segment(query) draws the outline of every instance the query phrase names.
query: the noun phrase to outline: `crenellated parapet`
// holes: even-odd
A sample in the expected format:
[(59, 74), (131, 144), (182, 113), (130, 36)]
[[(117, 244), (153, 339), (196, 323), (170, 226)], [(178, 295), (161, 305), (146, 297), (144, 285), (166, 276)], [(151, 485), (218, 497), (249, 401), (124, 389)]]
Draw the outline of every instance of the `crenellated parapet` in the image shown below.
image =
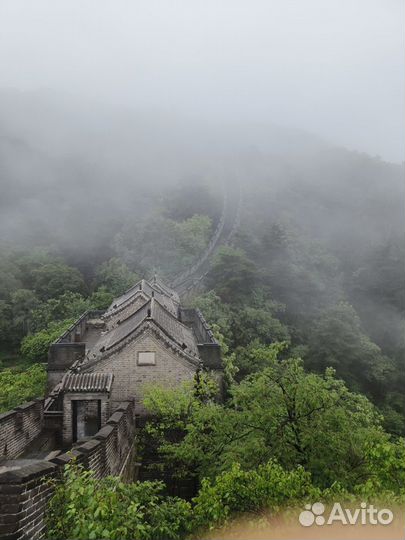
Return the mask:
[(45, 520), (46, 507), (53, 492), (52, 480), (60, 478), (66, 465), (74, 460), (88, 469), (92, 470), (96, 478), (102, 478), (109, 475), (120, 476), (124, 482), (136, 479), (138, 465), (135, 460), (135, 414), (133, 402), (122, 402), (101, 429), (91, 438), (78, 444), (68, 453), (61, 453), (53, 458), (45, 459), (6, 459), (0, 460), (0, 539), (26, 540), (30, 539), (39, 540), (45, 538), (46, 527)]
[(21, 455), (29, 446), (34, 439), (40, 434), (43, 427), (44, 409), (44, 399), (35, 399), (35, 400), (25, 403), (11, 410), (0, 415), (0, 466), (3, 459), (14, 459)]

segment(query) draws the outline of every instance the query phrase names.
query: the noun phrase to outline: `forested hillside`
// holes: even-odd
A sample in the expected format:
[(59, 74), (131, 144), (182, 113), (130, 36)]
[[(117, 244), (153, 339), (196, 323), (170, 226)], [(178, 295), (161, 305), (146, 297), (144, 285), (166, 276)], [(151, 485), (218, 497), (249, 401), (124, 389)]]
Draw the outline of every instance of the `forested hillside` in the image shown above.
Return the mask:
[[(189, 122), (175, 126), (170, 118), (140, 117), (94, 108), (79, 111), (73, 106), (45, 106), (40, 96), (6, 95), (0, 110), (0, 179), (2, 185), (0, 247), (0, 412), (40, 393), (49, 344), (87, 308), (104, 309), (139, 278), (157, 272), (168, 282), (195, 263), (205, 250), (221, 216), (223, 202), (223, 188), (242, 191), (240, 225), (230, 244), (220, 248), (212, 259), (201, 289), (186, 300), (201, 309), (222, 344), (227, 386), (225, 404), (217, 403), (215, 384), (206, 376), (197, 388), (184, 387), (174, 394), (159, 388), (152, 389), (146, 403), (159, 421), (150, 424), (148, 442), (160, 454), (170, 475), (191, 479), (201, 488), (193, 510), (197, 528), (223, 522), (233, 510), (249, 510), (302, 499), (315, 490), (334, 488), (366, 497), (384, 493), (396, 498), (401, 492), (400, 480), (404, 427), (404, 265), (403, 166), (383, 162), (378, 158), (334, 147), (304, 133), (259, 126), (239, 126), (237, 137), (231, 127), (198, 126)], [(220, 487), (237, 479), (245, 486), (252, 481), (249, 474), (286, 483), (285, 491), (273, 500), (267, 492), (259, 500), (236, 501), (225, 510)], [(177, 501), (179, 537), (187, 532), (189, 504)], [(52, 523), (55, 538), (71, 533), (70, 524)], [(214, 498), (220, 509), (214, 517), (207, 501)], [(169, 435), (174, 428), (183, 434), (174, 442)], [(149, 538), (164, 538), (167, 531), (154, 532)], [(154, 487), (147, 495), (134, 492), (133, 497), (152, 497)], [(84, 526), (77, 538), (89, 533)]]

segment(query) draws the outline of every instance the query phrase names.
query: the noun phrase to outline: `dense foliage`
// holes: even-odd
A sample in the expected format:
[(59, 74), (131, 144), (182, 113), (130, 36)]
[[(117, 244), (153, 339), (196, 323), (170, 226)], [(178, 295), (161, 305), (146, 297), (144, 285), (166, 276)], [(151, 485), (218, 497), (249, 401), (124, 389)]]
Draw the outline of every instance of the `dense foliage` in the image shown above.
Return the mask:
[(122, 483), (118, 478), (108, 477), (97, 481), (90, 471), (84, 471), (76, 465), (67, 465), (64, 469), (64, 483), (55, 485), (55, 493), (50, 502), (47, 537), (57, 539), (69, 538), (78, 540), (107, 539), (117, 540), (122, 539), (160, 540), (181, 538), (190, 528), (190, 503), (178, 498), (169, 498), (162, 495), (164, 484), (157, 482), (147, 482), (128, 484)]
[(0, 413), (7, 411), (24, 402), (36, 397), (40, 397), (44, 395), (46, 380), (46, 371), (42, 364), (34, 364), (25, 371), (18, 371), (7, 369), (0, 371)]
[[(350, 392), (342, 381), (336, 378), (332, 368), (328, 368), (323, 376), (305, 372), (300, 359), (277, 360), (277, 346), (268, 346), (255, 349), (252, 354), (261, 361), (262, 369), (229, 387), (230, 399), (224, 404), (217, 403), (214, 398), (215, 394), (210, 388), (198, 393), (189, 385), (184, 385), (178, 392), (156, 387), (149, 390), (144, 402), (155, 418), (147, 427), (147, 438), (149, 445), (154, 444), (171, 474), (178, 477), (214, 478), (237, 462), (246, 470), (258, 467), (273, 458), (288, 470), (301, 466), (310, 472), (315, 485), (325, 489), (336, 481), (349, 492), (357, 492), (360, 485), (366, 483), (378, 490), (398, 492), (405, 473), (402, 462), (405, 452), (403, 441), (396, 442), (382, 429), (381, 418), (376, 409), (364, 396)], [(388, 448), (396, 456), (390, 472), (385, 468), (382, 477), (374, 458), (381, 448)]]
[[(214, 479), (203, 479), (197, 495), (190, 501), (166, 495), (164, 483), (157, 481), (149, 481), (126, 484), (113, 477), (96, 480), (92, 473), (73, 463), (65, 467), (62, 481), (54, 482), (54, 494), (49, 503), (47, 516), (48, 538), (59, 540), (70, 538), (74, 540), (101, 539), (162, 540), (166, 539), (199, 538), (209, 530), (223, 526), (235, 517), (247, 514), (257, 517), (264, 512), (268, 521), (282, 510), (300, 508), (306, 502), (321, 500), (325, 502), (334, 501), (338, 497), (341, 502), (361, 500), (392, 502), (403, 500), (403, 484), (401, 495), (397, 484), (391, 493), (376, 486), (372, 488), (365, 483), (357, 494), (351, 494), (336, 482), (330, 488), (323, 490), (313, 485), (310, 474), (301, 466), (288, 471), (271, 459), (254, 469), (245, 470), (236, 462)], [(384, 447), (377, 458), (387, 463), (397, 460), (400, 456), (391, 455)]]
[[(198, 382), (174, 390), (155, 386), (147, 391), (145, 403), (154, 417), (144, 430), (143, 452), (159, 453), (161, 471), (175, 482), (180, 478), (192, 480), (199, 489), (193, 501), (167, 497), (162, 483), (124, 484), (113, 478), (97, 483), (90, 473), (70, 467), (51, 504), (50, 531), (53, 538), (180, 538), (223, 523), (238, 513), (292, 505), (314, 495), (325, 498), (336, 492), (345, 497), (398, 499), (404, 496), (404, 376), (405, 340), (403, 267), (405, 260), (398, 204), (397, 170), (365, 157), (346, 154), (346, 169), (333, 151), (327, 158), (318, 158), (316, 172), (311, 163), (270, 165), (258, 157), (254, 177), (245, 181), (241, 226), (232, 243), (217, 250), (199, 293), (188, 301), (201, 309), (223, 347), (225, 384), (221, 401), (217, 384), (207, 372), (200, 375)], [(77, 317), (88, 309), (104, 309), (139, 278), (157, 272), (169, 280), (193, 265), (207, 246), (221, 214), (221, 195), (203, 185), (180, 185), (145, 203), (146, 211), (128, 212), (121, 223), (117, 216), (93, 235), (102, 247), (95, 254), (60, 248), (64, 243), (26, 248), (2, 248), (0, 255), (0, 349), (7, 354), (20, 354), (29, 363), (45, 361), (49, 344)], [(6, 370), (0, 372), (0, 407), (4, 410), (41, 393), (45, 379), (43, 367), (34, 364), (25, 372)], [(397, 196), (380, 191), (384, 180), (390, 181)], [(389, 234), (384, 227), (385, 219), (391, 223)], [(266, 181), (270, 170), (274, 181)], [(312, 180), (321, 175), (324, 183)]]

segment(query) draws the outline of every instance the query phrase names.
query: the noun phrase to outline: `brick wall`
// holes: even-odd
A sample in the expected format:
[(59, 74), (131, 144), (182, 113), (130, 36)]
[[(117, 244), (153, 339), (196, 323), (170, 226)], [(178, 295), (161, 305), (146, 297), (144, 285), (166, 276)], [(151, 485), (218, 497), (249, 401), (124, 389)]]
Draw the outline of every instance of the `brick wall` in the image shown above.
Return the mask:
[(58, 466), (52, 463), (44, 461), (29, 463), (21, 468), (13, 470), (0, 474), (0, 538), (4, 540), (25, 539), (38, 540), (44, 536), (45, 528), (45, 509), (52, 491), (49, 480), (56, 477)]
[[(135, 397), (135, 407), (137, 415), (146, 413), (142, 403), (145, 385), (157, 384), (172, 385), (177, 385), (183, 381), (192, 379), (198, 366), (192, 364), (179, 354), (172, 350), (155, 337), (151, 331), (147, 331), (137, 339), (127, 344), (124, 348), (101, 360), (84, 371), (109, 372), (114, 372), (114, 381), (111, 392), (111, 402), (117, 402)], [(137, 360), (139, 352), (155, 352), (156, 364), (139, 366)], [(114, 403), (111, 408), (114, 410)]]
[(51, 461), (61, 466), (71, 460), (71, 453), (75, 455), (78, 461), (88, 468), (94, 471), (96, 477), (100, 478), (109, 475), (119, 475), (123, 462), (134, 442), (135, 430), (135, 415), (133, 402), (118, 403), (116, 411), (94, 437), (83, 443), (78, 442), (69, 453), (59, 455)]
[(93, 332), (88, 328), (88, 324), (91, 319), (101, 317), (104, 311), (93, 311), (87, 311), (68, 328), (49, 348), (47, 369), (48, 375), (47, 389), (48, 393), (60, 382), (65, 372), (77, 361), (83, 359), (86, 353), (86, 343)]
[(90, 319), (97, 318), (101, 317), (104, 312), (99, 310), (89, 310), (85, 312), (57, 339), (55, 343), (73, 343), (82, 342), (86, 334), (87, 328), (87, 323)]
[(0, 474), (0, 540), (39, 540), (45, 537), (45, 514), (48, 500), (52, 493), (52, 487), (48, 480), (56, 478), (61, 474), (63, 467), (75, 457), (79, 463), (94, 471), (96, 477), (101, 478), (108, 475), (119, 475), (125, 480), (134, 480), (136, 476), (135, 449), (134, 441), (135, 433), (135, 421), (134, 406), (132, 402), (120, 403), (115, 412), (108, 420), (106, 425), (91, 439), (75, 446), (71, 453), (60, 455), (50, 461), (37, 461), (19, 460), (3, 462), (3, 467), (8, 468)]
[(189, 308), (181, 308), (180, 313), (180, 317), (182, 322), (193, 329), (197, 338), (198, 350), (205, 367), (209, 369), (219, 370), (223, 369), (220, 347), (213, 334), (209, 326), (205, 320), (200, 310)]
[(62, 380), (63, 376), (66, 372), (75, 362), (84, 358), (86, 351), (86, 343), (68, 343), (62, 342), (60, 343), (55, 343), (51, 344), (48, 354), (47, 375), (47, 389), (48, 393)]
[(0, 415), (0, 459), (13, 459), (19, 456), (40, 433), (43, 427), (44, 407), (44, 401), (41, 399), (37, 399), (19, 406), (12, 410)]

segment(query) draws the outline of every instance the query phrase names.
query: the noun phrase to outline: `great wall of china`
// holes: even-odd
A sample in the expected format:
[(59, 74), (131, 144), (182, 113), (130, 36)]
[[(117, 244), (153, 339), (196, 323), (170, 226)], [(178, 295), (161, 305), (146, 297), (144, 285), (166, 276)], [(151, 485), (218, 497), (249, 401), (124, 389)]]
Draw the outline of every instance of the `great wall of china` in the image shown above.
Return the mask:
[[(165, 347), (170, 346), (170, 354), (165, 351), (164, 362), (173, 362), (173, 356), (189, 358), (191, 369), (176, 372), (178, 377), (192, 376), (199, 365), (204, 365), (211, 369), (220, 369), (219, 347), (201, 313), (181, 306), (173, 290), (177, 290), (182, 298), (199, 289), (209, 269), (211, 260), (219, 247), (230, 242), (239, 224), (242, 198), (240, 185), (224, 185), (222, 212), (215, 231), (205, 251), (193, 266), (172, 282), (173, 289), (167, 289), (160, 283), (135, 286), (124, 294), (121, 301), (114, 305), (103, 315), (99, 312), (87, 312), (51, 346), (48, 367), (48, 393), (46, 399), (36, 399), (0, 415), (0, 540), (39, 540), (45, 537), (45, 510), (53, 489), (50, 480), (61, 476), (64, 466), (74, 459), (93, 471), (98, 479), (111, 474), (129, 481), (138, 478), (139, 466), (136, 459), (135, 437), (138, 417), (135, 396), (127, 395), (123, 402), (111, 401), (111, 383), (113, 379), (119, 380), (119, 373), (81, 373), (89, 369), (89, 352), (99, 338), (104, 340), (94, 323), (104, 316), (108, 329), (101, 334), (114, 335), (134, 320), (132, 333), (143, 323), (143, 333), (148, 334), (156, 323), (155, 340), (158, 331), (165, 336)], [(98, 403), (97, 428), (91, 436), (81, 437), (72, 435), (72, 419), (66, 420), (66, 402), (70, 408), (79, 397), (81, 403), (87, 403), (85, 414), (92, 414), (88, 403)], [(175, 321), (183, 335), (182, 339), (171, 335)], [(186, 328), (192, 329), (195, 345), (189, 343)], [(142, 296), (144, 304), (140, 309), (137, 303)], [(164, 320), (171, 318), (170, 324), (166, 329)], [(97, 354), (104, 356), (105, 344)], [(178, 323), (173, 315), (173, 306), (177, 313)], [(134, 350), (133, 355), (148, 354)], [(161, 360), (157, 348), (156, 363)], [(194, 366), (192, 355), (199, 359)], [(129, 316), (122, 313), (128, 310), (132, 310)], [(140, 314), (143, 309), (145, 313), (141, 322)], [(77, 416), (76, 431), (80, 428)], [(129, 364), (123, 363), (125, 370)]]

